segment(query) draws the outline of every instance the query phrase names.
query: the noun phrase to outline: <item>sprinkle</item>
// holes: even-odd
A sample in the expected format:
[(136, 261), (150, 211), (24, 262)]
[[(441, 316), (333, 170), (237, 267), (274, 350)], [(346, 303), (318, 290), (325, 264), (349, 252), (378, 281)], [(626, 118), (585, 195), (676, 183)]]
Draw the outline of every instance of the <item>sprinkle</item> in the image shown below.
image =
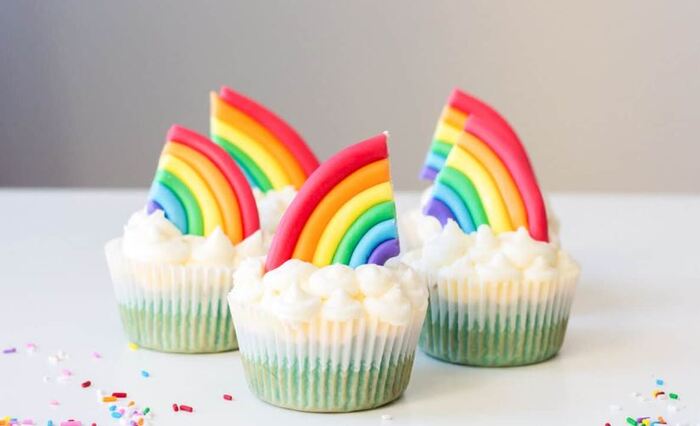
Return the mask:
[(613, 404), (609, 406), (610, 411), (615, 412), (621, 411), (622, 409), (622, 407), (618, 405), (614, 404)]
[(114, 411), (115, 412), (112, 412), (111, 416), (116, 419), (118, 419), (122, 417), (124, 415), (118, 412)]
[(150, 411), (150, 407), (146, 407), (145, 409), (144, 407), (143, 414), (145, 415), (149, 413)]
[(3, 354), (9, 354), (16, 353), (17, 351), (17, 349), (13, 347), (11, 347), (3, 350)]
[(173, 403), (172, 406), (173, 411), (178, 412), (179, 410), (178, 405), (175, 403)]
[(32, 343), (27, 343), (25, 346), (27, 353), (32, 354), (36, 351), (37, 347), (36, 344)]
[(631, 425), (637, 426), (638, 422), (633, 418), (631, 417), (627, 417), (626, 420), (627, 423)]
[(145, 370), (141, 370), (140, 374), (141, 374), (142, 377), (146, 378), (150, 377), (150, 373), (149, 372)]
[(56, 354), (59, 360), (65, 360), (69, 358), (68, 354), (62, 350), (59, 350)]
[(223, 394), (223, 399), (228, 401), (232, 401), (233, 399), (232, 395), (228, 394)]
[(91, 356), (92, 356), (93, 359), (101, 359), (102, 357), (102, 355), (98, 352), (92, 352)]
[(49, 383), (51, 380), (52, 379), (48, 376), (43, 376), (42, 380), (43, 380), (44, 383)]
[(49, 355), (48, 358), (49, 363), (54, 364), (54, 365), (58, 363), (59, 362), (59, 358), (58, 357), (54, 355)]
[(139, 345), (133, 342), (129, 342), (128, 344), (128, 348), (133, 351), (135, 351), (139, 349)]
[(180, 403), (179, 409), (182, 411), (191, 412), (189, 413), (193, 412), (193, 408), (189, 406), (181, 404)]
[(381, 416), (382, 421), (389, 421), (393, 420), (393, 418), (392, 416), (388, 414), (385, 414)]
[(670, 399), (677, 400), (678, 398), (678, 394), (674, 393), (669, 393), (669, 395), (668, 395)]
[(657, 378), (656, 383), (659, 386), (663, 386), (664, 384), (664, 380), (662, 379), (658, 379)]
[(52, 420), (48, 420), (47, 425), (48, 426), (54, 426), (54, 422)]
[(117, 398), (113, 396), (105, 396), (103, 397), (102, 398), (102, 402), (113, 402), (117, 401)]
[(657, 389), (652, 392), (653, 397), (656, 398), (657, 398), (662, 395), (665, 395), (665, 392)]
[(127, 393), (123, 392), (113, 392), (112, 395), (113, 397), (120, 398), (125, 398), (127, 397)]
[(667, 424), (667, 421), (663, 418), (665, 417), (659, 416), (658, 417), (658, 423), (663, 424)]
[(81, 382), (81, 387), (83, 388), (87, 388), (91, 386), (91, 381), (87, 380), (89, 381), (86, 381), (82, 383)]
[(60, 404), (61, 403), (57, 400), (51, 400), (49, 403), (50, 406), (54, 408), (59, 406)]
[(135, 405), (135, 401), (131, 400), (127, 405), (129, 407), (131, 407)]
[(73, 374), (73, 372), (71, 370), (67, 369), (62, 369), (61, 372), (62, 375), (65, 376), (72, 376)]

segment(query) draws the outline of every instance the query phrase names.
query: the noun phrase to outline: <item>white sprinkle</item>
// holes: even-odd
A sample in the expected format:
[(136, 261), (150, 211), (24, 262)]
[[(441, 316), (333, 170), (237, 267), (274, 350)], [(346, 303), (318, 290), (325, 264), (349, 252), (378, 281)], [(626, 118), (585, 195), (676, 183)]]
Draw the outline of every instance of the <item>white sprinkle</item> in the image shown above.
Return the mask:
[(56, 355), (60, 360), (65, 360), (69, 359), (69, 355), (64, 351), (63, 350), (59, 350)]
[(382, 421), (389, 421), (393, 420), (393, 417), (391, 415), (387, 414), (383, 414), (381, 417)]
[(678, 412), (680, 410), (678, 406), (676, 405), (668, 405), (667, 410), (670, 412)]
[(609, 407), (610, 411), (613, 412), (618, 412), (622, 410), (622, 407), (620, 405), (612, 404)]
[(634, 398), (638, 398), (642, 396), (639, 392), (634, 392), (630, 395)]
[(44, 383), (49, 383), (51, 381), (51, 377), (47, 376), (43, 376), (42, 379)]
[(50, 355), (48, 358), (49, 363), (55, 365), (59, 362), (59, 358), (58, 357), (54, 355)]

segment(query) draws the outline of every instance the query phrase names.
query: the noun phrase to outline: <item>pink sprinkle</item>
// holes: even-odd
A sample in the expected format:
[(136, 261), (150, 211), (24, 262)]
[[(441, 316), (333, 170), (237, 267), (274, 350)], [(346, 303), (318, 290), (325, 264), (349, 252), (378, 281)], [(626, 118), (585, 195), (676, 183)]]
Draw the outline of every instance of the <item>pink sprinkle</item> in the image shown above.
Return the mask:
[(61, 403), (57, 400), (51, 400), (49, 403), (50, 406), (55, 407), (59, 406), (60, 404)]
[(23, 425), (35, 425), (35, 422), (31, 419), (25, 419), (21, 421), (22, 426)]
[(102, 357), (102, 355), (100, 353), (96, 352), (92, 352), (92, 357), (95, 359), (101, 359)]
[(228, 394), (224, 394), (223, 397), (223, 399), (228, 401), (232, 401), (233, 399), (232, 395)]
[(25, 349), (29, 352), (34, 352), (37, 348), (36, 344), (32, 343), (28, 343), (25, 345)]
[(68, 420), (60, 423), (60, 426), (82, 426), (82, 424), (80, 421), (76, 420)]
[(73, 372), (71, 370), (67, 369), (62, 369), (61, 372), (62, 375), (65, 376), (72, 376), (73, 374)]

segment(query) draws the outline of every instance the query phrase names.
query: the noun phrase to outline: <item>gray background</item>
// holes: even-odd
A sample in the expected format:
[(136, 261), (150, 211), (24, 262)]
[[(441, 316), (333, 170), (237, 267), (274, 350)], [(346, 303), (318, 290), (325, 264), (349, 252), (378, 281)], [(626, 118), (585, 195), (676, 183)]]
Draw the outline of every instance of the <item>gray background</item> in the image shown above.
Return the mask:
[(208, 92), (225, 83), (263, 102), (296, 126), (322, 160), (343, 146), (388, 129), (392, 135), (393, 175), (400, 189), (421, 187), (416, 177), (440, 109), (452, 87), (457, 85), (489, 101), (508, 117), (527, 145), (543, 187), (552, 190), (700, 191), (699, 142), (700, 1), (644, 1), (640, 0), (560, 2), (545, 0), (501, 2), (310, 1), (192, 2), (179, 0), (167, 2), (113, 1), (2, 1), (0, 13), (0, 186), (148, 186), (169, 124), (177, 122), (206, 133), (208, 124)]

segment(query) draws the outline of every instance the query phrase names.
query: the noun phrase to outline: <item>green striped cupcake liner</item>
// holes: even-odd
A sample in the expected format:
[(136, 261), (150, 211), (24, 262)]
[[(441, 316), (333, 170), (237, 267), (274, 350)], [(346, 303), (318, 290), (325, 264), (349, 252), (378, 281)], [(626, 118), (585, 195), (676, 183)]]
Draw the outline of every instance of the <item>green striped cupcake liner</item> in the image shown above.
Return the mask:
[(384, 405), (400, 397), (409, 384), (418, 338), (426, 310), (416, 310), (410, 323), (404, 326), (394, 326), (370, 317), (340, 322), (316, 318), (307, 323), (291, 323), (282, 321), (256, 304), (240, 304), (231, 300), (231, 308), (240, 346), (240, 351), (247, 382), (252, 393), (265, 402), (281, 407), (308, 412), (347, 412), (371, 409)]
[(139, 262), (126, 259), (122, 254), (119, 239), (108, 242), (106, 248), (106, 254), (123, 327), (128, 339), (142, 347), (166, 352), (189, 353), (209, 353), (235, 350), (238, 346), (227, 302), (227, 296), (233, 286), (233, 268), (198, 265), (175, 265), (163, 263)]
[(432, 357), (448, 362), (475, 366), (494, 367), (518, 366), (542, 362), (555, 356), (562, 347), (579, 271), (572, 272), (548, 282), (518, 282), (484, 283), (475, 281), (428, 278), (430, 300), (419, 343), (420, 349)]

